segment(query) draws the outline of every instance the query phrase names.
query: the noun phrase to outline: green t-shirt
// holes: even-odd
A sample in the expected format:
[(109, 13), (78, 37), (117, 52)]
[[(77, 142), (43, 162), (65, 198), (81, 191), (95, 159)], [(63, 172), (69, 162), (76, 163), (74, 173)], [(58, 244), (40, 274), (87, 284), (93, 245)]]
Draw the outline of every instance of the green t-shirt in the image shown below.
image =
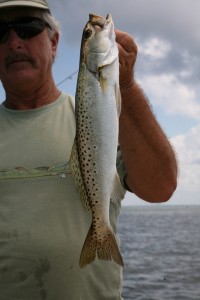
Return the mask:
[[(86, 236), (91, 223), (91, 214), (86, 211), (75, 188), (68, 163), (75, 134), (74, 98), (63, 94), (54, 103), (38, 109), (23, 111), (15, 111), (7, 109), (1, 104), (0, 109), (0, 300), (38, 300), (42, 299), (51, 300), (114, 300), (121, 299), (122, 269), (115, 263), (111, 261), (96, 261), (83, 269), (79, 269), (79, 257)], [(110, 203), (110, 217), (112, 225), (115, 231), (121, 203)], [(122, 163), (119, 158), (119, 171), (123, 178), (125, 170)]]

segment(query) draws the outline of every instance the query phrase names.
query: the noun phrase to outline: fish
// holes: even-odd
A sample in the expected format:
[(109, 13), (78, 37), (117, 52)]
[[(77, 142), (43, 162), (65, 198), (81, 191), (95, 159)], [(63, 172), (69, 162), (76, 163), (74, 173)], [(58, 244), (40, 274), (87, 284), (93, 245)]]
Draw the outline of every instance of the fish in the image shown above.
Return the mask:
[(121, 110), (121, 98), (119, 84), (119, 57), (118, 48), (115, 37), (114, 25), (111, 14), (108, 14), (106, 18), (95, 14), (89, 14), (89, 20), (83, 30), (81, 46), (79, 67), (75, 98), (75, 107), (76, 133), (70, 159), (70, 166), (76, 187), (84, 204), (88, 211), (92, 213), (92, 222), (81, 251), (79, 262), (80, 269), (93, 262), (97, 257), (101, 260), (112, 260), (123, 267), (123, 259), (120, 252), (116, 237), (110, 222), (109, 215), (110, 201), (120, 201), (124, 195), (124, 189), (120, 180), (116, 167), (119, 127), (119, 117)]

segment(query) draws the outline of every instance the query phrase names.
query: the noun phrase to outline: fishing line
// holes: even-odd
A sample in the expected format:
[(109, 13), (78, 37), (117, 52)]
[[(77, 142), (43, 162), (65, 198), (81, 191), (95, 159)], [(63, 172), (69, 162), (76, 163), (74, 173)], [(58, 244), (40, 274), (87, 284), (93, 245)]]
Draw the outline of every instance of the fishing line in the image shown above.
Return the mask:
[(75, 71), (69, 75), (57, 84), (58, 87), (60, 85), (69, 79), (72, 79), (74, 75), (78, 73), (78, 70)]

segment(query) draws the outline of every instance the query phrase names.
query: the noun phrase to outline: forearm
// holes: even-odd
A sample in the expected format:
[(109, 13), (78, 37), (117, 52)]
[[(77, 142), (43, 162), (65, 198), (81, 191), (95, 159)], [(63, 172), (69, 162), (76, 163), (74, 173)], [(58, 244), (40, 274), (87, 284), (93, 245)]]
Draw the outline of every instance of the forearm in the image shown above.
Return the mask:
[(176, 188), (177, 168), (175, 156), (170, 144), (151, 111), (149, 104), (142, 91), (135, 82), (128, 87), (121, 89), (122, 103), (122, 109), (120, 119), (119, 140), (123, 158), (127, 171), (126, 183), (131, 191), (144, 200), (151, 202), (162, 202), (168, 200)]

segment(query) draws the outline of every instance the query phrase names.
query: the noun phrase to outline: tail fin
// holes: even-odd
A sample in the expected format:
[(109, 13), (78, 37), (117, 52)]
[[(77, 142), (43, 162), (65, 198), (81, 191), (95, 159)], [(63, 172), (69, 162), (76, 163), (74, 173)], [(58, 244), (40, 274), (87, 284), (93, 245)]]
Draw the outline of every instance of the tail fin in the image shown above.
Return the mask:
[(95, 260), (97, 253), (98, 258), (102, 260), (112, 260), (112, 259), (118, 264), (123, 267), (123, 260), (119, 250), (118, 244), (117, 243), (113, 232), (111, 228), (107, 227), (106, 227), (104, 231), (99, 234), (94, 231), (93, 228), (93, 224), (92, 224), (89, 230), (82, 249), (79, 262), (80, 268), (82, 268), (91, 263)]

